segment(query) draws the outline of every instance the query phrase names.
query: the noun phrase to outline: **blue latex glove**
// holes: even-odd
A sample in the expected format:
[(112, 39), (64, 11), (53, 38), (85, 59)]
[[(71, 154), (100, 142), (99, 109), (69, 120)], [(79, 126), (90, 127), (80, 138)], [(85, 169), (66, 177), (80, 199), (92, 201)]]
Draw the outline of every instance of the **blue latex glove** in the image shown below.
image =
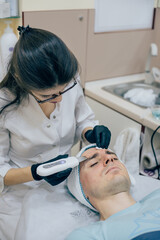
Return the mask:
[(53, 186), (56, 185), (60, 184), (62, 182), (68, 177), (72, 170), (72, 168), (69, 168), (63, 171), (47, 176), (43, 177), (44, 176), (39, 176), (36, 171), (38, 166), (39, 166), (43, 164), (53, 162), (60, 159), (65, 158), (69, 157), (68, 156), (67, 154), (63, 155), (60, 155), (55, 158), (45, 162), (38, 164), (33, 164), (31, 167), (31, 172), (34, 179), (34, 180), (38, 181), (43, 179)]
[(85, 137), (88, 142), (92, 143), (96, 143), (97, 147), (104, 148), (106, 148), (107, 149), (110, 143), (111, 138), (111, 134), (110, 130), (106, 127), (102, 125), (98, 125), (94, 127), (93, 130), (89, 130), (85, 133)]

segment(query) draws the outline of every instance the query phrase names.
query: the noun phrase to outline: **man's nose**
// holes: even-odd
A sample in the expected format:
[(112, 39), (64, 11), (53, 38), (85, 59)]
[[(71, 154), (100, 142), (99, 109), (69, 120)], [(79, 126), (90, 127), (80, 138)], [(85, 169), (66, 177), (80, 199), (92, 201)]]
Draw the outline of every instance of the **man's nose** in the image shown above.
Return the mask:
[(106, 166), (110, 163), (113, 163), (114, 160), (113, 159), (111, 156), (109, 156), (103, 159), (103, 165)]

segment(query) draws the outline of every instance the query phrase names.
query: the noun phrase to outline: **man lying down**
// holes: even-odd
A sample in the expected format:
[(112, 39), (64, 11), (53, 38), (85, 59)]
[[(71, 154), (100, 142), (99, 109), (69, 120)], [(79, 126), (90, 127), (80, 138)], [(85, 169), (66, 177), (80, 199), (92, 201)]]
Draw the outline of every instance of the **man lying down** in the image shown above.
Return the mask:
[(160, 189), (157, 190), (145, 197), (140, 202), (136, 202), (131, 195), (130, 192), (131, 185), (134, 184), (134, 179), (128, 172), (124, 165), (117, 157), (115, 153), (108, 149), (98, 149), (94, 146), (91, 148), (86, 149), (81, 155), (86, 157), (89, 159), (80, 163), (80, 166), (73, 169), (71, 174), (68, 178), (67, 183), (69, 191), (83, 204), (100, 213), (100, 221), (92, 223), (88, 226), (74, 230), (65, 240), (92, 240), (90, 239), (99, 240), (103, 239), (108, 240), (127, 240), (131, 239), (160, 240)]

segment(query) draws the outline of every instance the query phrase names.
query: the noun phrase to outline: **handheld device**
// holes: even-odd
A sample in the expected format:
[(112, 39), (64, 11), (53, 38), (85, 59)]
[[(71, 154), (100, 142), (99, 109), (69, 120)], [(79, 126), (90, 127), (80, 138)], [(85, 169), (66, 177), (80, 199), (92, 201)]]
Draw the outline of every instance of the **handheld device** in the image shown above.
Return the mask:
[(48, 176), (58, 172), (63, 171), (69, 168), (73, 168), (79, 165), (79, 163), (87, 159), (86, 157), (67, 157), (69, 158), (64, 158), (53, 162), (42, 164), (39, 166), (38, 166), (37, 170), (37, 174), (41, 176)]

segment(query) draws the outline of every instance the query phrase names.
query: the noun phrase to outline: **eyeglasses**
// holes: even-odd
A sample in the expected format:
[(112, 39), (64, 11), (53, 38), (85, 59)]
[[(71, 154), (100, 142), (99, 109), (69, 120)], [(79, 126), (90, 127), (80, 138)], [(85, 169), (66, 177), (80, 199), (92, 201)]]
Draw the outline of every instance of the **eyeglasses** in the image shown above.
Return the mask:
[(38, 99), (32, 94), (38, 103), (44, 103), (52, 100), (60, 96), (68, 91), (74, 87), (77, 83), (76, 79), (75, 81), (74, 79), (73, 85), (72, 85), (65, 90), (61, 92), (58, 93), (60, 94), (53, 94), (52, 97), (49, 98), (44, 100), (40, 100)]

